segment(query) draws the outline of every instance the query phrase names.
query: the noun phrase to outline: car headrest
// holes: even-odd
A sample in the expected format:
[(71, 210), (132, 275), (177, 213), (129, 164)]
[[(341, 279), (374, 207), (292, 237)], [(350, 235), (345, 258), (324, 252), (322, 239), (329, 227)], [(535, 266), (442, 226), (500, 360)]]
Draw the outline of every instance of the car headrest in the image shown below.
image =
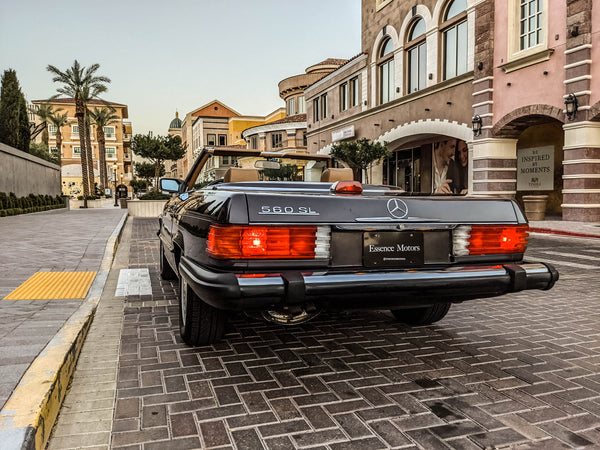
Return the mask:
[(320, 181), (323, 182), (352, 181), (354, 180), (353, 172), (351, 168), (329, 168), (324, 171), (321, 175)]
[(251, 168), (242, 168), (230, 167), (225, 173), (223, 183), (235, 182), (254, 181), (259, 181), (259, 173), (257, 169)]

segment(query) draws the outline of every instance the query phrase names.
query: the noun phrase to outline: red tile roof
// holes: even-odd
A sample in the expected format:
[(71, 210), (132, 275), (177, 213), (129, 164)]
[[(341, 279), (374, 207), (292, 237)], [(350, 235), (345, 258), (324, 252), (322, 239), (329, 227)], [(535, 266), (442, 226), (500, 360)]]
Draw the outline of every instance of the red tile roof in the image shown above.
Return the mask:
[(289, 116), (285, 117), (285, 118), (270, 122), (264, 124), (264, 125), (279, 124), (289, 123), (302, 122), (306, 122), (306, 114), (296, 114), (298, 115)]
[[(54, 98), (56, 99), (35, 100), (31, 103), (52, 103), (71, 104), (75, 104), (74, 98)], [(119, 106), (126, 107), (127, 105), (111, 102), (107, 100), (99, 99), (91, 99), (88, 103), (88, 105), (104, 105), (109, 104), (113, 106)]]

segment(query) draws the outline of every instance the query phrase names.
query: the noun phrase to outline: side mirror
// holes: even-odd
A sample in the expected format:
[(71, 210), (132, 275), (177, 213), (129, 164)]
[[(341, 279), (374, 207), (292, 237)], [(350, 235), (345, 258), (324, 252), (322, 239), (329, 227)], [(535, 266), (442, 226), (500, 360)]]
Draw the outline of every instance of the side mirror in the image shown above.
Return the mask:
[(160, 179), (160, 185), (161, 191), (169, 192), (170, 193), (174, 193), (179, 192), (179, 190), (182, 184), (181, 180), (170, 178), (164, 178)]

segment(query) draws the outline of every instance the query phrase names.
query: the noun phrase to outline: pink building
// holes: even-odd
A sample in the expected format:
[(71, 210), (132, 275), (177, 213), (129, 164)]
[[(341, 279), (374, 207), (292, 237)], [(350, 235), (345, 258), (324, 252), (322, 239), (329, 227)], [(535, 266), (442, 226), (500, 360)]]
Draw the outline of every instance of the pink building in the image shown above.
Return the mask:
[(591, 0), (555, 1), (533, 0), (486, 1), (476, 2), (473, 96), (474, 114), (481, 119), (481, 134), (475, 136), (472, 147), (472, 193), (515, 196), (519, 199), (529, 195), (548, 195), (547, 213), (561, 216), (565, 220), (600, 221), (600, 4)]

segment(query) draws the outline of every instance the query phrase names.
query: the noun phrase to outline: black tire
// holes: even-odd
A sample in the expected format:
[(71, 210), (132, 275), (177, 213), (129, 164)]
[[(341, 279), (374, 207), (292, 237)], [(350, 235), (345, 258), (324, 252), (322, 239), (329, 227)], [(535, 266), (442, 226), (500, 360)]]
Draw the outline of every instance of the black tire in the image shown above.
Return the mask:
[(450, 309), (451, 303), (438, 303), (431, 306), (420, 308), (393, 310), (391, 311), (397, 321), (411, 325), (428, 325), (436, 322), (444, 318)]
[(198, 346), (212, 344), (220, 341), (224, 333), (226, 321), (226, 312), (215, 308), (201, 300), (193, 291), (182, 276), (180, 280), (179, 305), (180, 331), (181, 336), (185, 343), (191, 346)]
[(160, 250), (159, 261), (160, 277), (164, 280), (172, 280), (177, 279), (177, 275), (168, 262), (165, 255), (164, 248), (162, 241), (160, 241)]

